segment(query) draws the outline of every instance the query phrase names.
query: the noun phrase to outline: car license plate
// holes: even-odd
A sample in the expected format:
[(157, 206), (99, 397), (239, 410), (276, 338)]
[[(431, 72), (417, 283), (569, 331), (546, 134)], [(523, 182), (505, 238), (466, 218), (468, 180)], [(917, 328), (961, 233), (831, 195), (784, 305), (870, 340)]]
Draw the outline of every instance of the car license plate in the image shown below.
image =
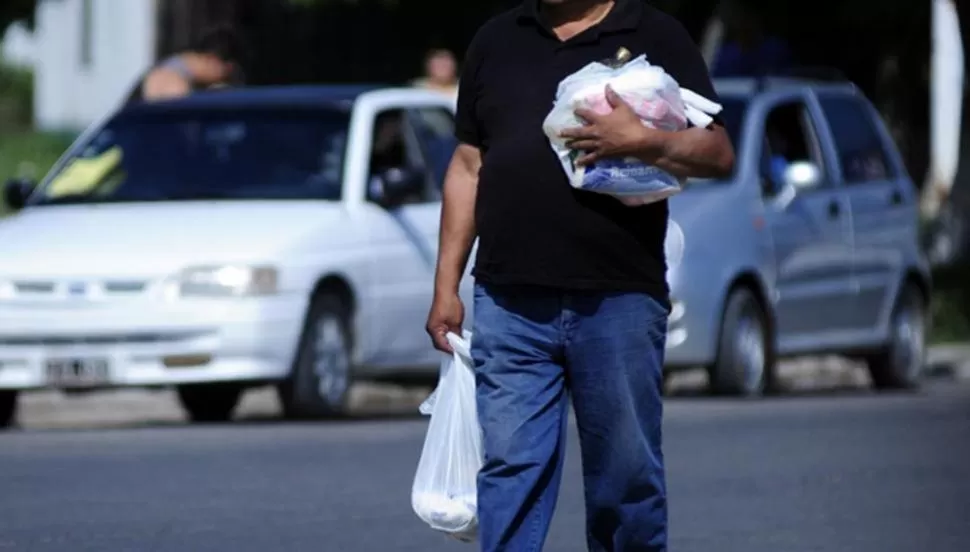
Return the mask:
[(49, 385), (56, 387), (91, 387), (105, 384), (109, 379), (109, 363), (107, 359), (99, 358), (81, 358), (77, 359), (49, 359), (46, 364), (47, 381)]

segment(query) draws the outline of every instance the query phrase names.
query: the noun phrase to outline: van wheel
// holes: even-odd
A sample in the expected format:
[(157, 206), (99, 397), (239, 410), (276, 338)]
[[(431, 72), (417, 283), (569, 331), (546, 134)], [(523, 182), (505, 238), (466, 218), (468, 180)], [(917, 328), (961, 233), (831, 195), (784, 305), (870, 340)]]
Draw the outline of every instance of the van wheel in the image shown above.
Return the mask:
[(717, 395), (724, 395), (750, 397), (762, 395), (768, 388), (772, 380), (774, 365), (773, 350), (766, 312), (750, 289), (740, 288), (733, 291), (728, 298), (722, 320), (716, 361), (709, 369), (711, 391)]
[(231, 419), (242, 395), (243, 387), (237, 384), (227, 383), (210, 383), (206, 384), (199, 384), (181, 385), (177, 387), (177, 394), (181, 405), (192, 422), (205, 423), (227, 422)]
[(9, 391), (5, 390), (0, 392), (0, 429), (10, 428), (14, 423), (16, 418), (17, 402), (18, 393), (15, 391)]
[(284, 414), (287, 418), (319, 418), (343, 416), (347, 414), (350, 392), (353, 381), (351, 350), (350, 314), (344, 302), (336, 295), (324, 294), (314, 298), (309, 309), (292, 373), (278, 388)]
[(876, 389), (883, 390), (916, 388), (919, 384), (924, 368), (926, 344), (926, 309), (922, 294), (913, 284), (907, 284), (898, 297), (890, 325), (890, 342), (882, 351), (866, 359), (873, 385)]

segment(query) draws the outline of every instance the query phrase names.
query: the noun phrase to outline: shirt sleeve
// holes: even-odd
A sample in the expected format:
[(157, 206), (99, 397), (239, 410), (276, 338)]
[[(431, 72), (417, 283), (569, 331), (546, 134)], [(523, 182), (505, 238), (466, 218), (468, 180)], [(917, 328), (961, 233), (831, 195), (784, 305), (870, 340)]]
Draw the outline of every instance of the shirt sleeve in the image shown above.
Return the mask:
[[(678, 83), (682, 87), (690, 90), (714, 102), (719, 102), (719, 98), (715, 90), (708, 68), (699, 48), (684, 27), (674, 19), (672, 23), (668, 28), (669, 36), (668, 42), (664, 47), (664, 53), (662, 66)], [(715, 116), (715, 122), (721, 124), (719, 118)]]
[(479, 31), (473, 39), (466, 52), (458, 84), (457, 103), (455, 122), (455, 135), (459, 142), (480, 148), (482, 147), (484, 138), (478, 114), (477, 106), (481, 90), (479, 74), (483, 63), (482, 31)]

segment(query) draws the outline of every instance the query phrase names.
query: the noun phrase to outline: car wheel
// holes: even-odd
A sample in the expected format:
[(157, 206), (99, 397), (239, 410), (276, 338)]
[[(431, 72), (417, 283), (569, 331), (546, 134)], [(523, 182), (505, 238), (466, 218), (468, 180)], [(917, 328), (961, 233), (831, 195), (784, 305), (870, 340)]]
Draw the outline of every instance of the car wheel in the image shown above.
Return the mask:
[(769, 327), (766, 314), (756, 297), (749, 289), (740, 288), (733, 291), (728, 298), (722, 319), (717, 358), (709, 370), (711, 391), (715, 394), (746, 397), (759, 396), (767, 390), (772, 380), (774, 365)]
[(349, 396), (353, 381), (351, 350), (350, 314), (344, 302), (336, 295), (326, 294), (314, 298), (309, 309), (291, 377), (278, 387), (285, 416), (292, 418), (315, 418), (334, 417), (346, 415), (349, 404)]
[(18, 392), (14, 391), (5, 391), (0, 391), (0, 429), (10, 428), (14, 423), (16, 416)]
[(241, 385), (228, 383), (217, 383), (213, 384), (195, 384), (178, 386), (177, 393), (181, 405), (191, 421), (204, 423), (225, 422), (231, 420), (233, 413), (241, 398), (243, 390)]
[(867, 358), (867, 363), (873, 385), (876, 389), (884, 390), (895, 389), (911, 389), (918, 386), (924, 369), (927, 327), (925, 303), (921, 292), (914, 285), (906, 284), (897, 300), (890, 325), (890, 342), (882, 351)]

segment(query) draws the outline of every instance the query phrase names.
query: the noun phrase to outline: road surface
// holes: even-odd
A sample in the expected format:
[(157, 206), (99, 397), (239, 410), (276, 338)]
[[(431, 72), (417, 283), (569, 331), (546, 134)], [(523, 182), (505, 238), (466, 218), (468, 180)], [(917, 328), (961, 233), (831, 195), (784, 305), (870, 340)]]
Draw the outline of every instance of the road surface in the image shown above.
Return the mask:
[[(268, 420), (222, 426), (192, 427), (176, 423), (134, 424), (112, 429), (29, 429), (0, 435), (0, 549), (30, 552), (256, 552), (275, 551), (342, 552), (475, 550), (470, 546), (453, 543), (423, 527), (410, 510), (409, 487), (426, 424), (418, 418), (397, 417), (334, 423), (284, 423)], [(915, 395), (878, 396), (859, 390), (828, 392), (749, 402), (698, 398), (668, 400), (666, 432), (671, 510), (672, 552), (885, 552), (902, 551), (964, 552), (970, 549), (970, 383), (937, 381)], [(573, 434), (560, 506), (546, 551), (584, 551), (578, 448)]]

